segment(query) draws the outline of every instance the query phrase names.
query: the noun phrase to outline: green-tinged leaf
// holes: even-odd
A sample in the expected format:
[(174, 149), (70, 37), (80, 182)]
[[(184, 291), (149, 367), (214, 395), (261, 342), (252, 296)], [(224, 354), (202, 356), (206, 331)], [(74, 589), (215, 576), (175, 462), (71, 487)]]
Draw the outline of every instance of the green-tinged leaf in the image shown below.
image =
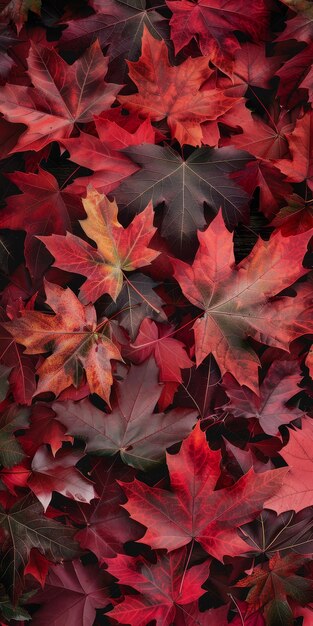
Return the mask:
[(1, 505), (0, 512), (1, 559), (0, 564), (0, 579), (15, 602), (23, 588), (23, 571), (28, 561), (31, 548), (36, 548), (51, 561), (59, 561), (72, 559), (81, 554), (78, 545), (74, 539), (75, 529), (66, 526), (52, 519), (46, 518), (43, 514), (43, 509), (40, 503), (31, 495), (27, 495), (15, 504), (9, 511), (5, 511)]
[(25, 407), (19, 407), (16, 405), (11, 405), (0, 417), (0, 460), (1, 464), (8, 468), (21, 462), (21, 461), (26, 455), (14, 435), (17, 430), (27, 428), (28, 426), (28, 419), (30, 415), (30, 409)]

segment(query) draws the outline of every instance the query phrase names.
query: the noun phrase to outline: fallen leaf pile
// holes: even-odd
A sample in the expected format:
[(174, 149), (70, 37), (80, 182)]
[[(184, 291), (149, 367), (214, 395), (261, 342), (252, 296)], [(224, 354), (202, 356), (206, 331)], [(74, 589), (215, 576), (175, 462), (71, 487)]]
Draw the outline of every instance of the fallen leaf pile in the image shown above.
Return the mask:
[(70, 626), (313, 626), (313, 169), (313, 5), (311, 0), (86, 0), (2, 0), (0, 7), (0, 626)]

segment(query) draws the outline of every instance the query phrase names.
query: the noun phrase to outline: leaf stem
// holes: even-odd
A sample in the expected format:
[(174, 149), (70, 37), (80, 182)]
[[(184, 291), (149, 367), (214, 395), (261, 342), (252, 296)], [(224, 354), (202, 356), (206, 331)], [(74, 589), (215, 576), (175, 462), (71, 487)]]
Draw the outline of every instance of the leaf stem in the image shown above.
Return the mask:
[(231, 598), (232, 601), (235, 605), (237, 609), (242, 625), (243, 626), (245, 626), (245, 624), (243, 616), (239, 606), (236, 600), (231, 593), (226, 594)]

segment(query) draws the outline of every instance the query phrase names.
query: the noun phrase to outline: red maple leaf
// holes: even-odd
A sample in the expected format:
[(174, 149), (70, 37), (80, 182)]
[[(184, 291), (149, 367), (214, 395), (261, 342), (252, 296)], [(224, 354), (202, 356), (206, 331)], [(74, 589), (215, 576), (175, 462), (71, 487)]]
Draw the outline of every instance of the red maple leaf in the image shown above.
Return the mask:
[(0, 456), (0, 626), (31, 621), (36, 625), (100, 626), (104, 623), (167, 626), (293, 626), (294, 621), (312, 626), (313, 412), (312, 286), (313, 180), (312, 134), (313, 76), (313, 0), (73, 0), (0, 0)]
[(295, 182), (300, 182), (305, 181), (309, 188), (313, 191), (313, 148), (312, 135), (313, 115), (313, 111), (307, 111), (297, 122), (295, 128), (291, 133), (287, 135), (291, 156), (291, 160), (285, 159), (278, 160), (276, 164), (283, 173), (288, 176), (288, 180)]
[[(214, 355), (222, 374), (229, 371), (241, 385), (245, 385), (258, 394), (257, 374), (259, 365), (258, 357), (248, 342), (248, 336), (260, 342), (288, 350), (290, 341), (302, 334), (312, 332), (310, 318), (307, 311), (308, 295), (311, 301), (311, 294), (300, 286), (297, 299), (280, 298), (269, 301), (307, 272), (301, 265), (312, 231), (295, 236), (290, 240), (285, 238), (278, 232), (274, 233), (268, 242), (259, 239), (252, 252), (236, 267), (233, 253), (232, 236), (226, 229), (220, 212), (206, 231), (197, 233), (200, 245), (192, 266), (178, 259), (173, 259), (174, 274), (187, 298), (198, 308), (204, 310), (204, 314), (197, 319), (194, 326), (197, 366), (210, 352)], [(293, 263), (286, 264), (292, 253)]]
[(242, 129), (242, 133), (223, 140), (221, 141), (221, 145), (233, 145), (240, 149), (248, 151), (253, 155), (258, 158), (275, 161), (288, 156), (288, 144), (287, 137), (293, 128), (293, 122), (292, 117), (289, 111), (282, 109), (278, 106), (269, 110), (265, 119), (252, 113), (239, 102), (233, 113), (227, 114), (222, 118), (225, 123), (233, 122)]
[(55, 413), (49, 406), (42, 403), (37, 403), (32, 407), (32, 411), (30, 419), (30, 425), (22, 440), (24, 450), (29, 456), (33, 456), (39, 447), (43, 444), (49, 444), (53, 455), (62, 447), (62, 442), (68, 441), (72, 442), (73, 438), (66, 434), (66, 429), (55, 417)]
[(69, 498), (83, 502), (90, 502), (96, 495), (92, 482), (84, 477), (75, 466), (81, 458), (83, 454), (74, 452), (60, 451), (54, 458), (47, 450), (46, 446), (41, 446), (37, 451), (32, 459), (31, 470), (27, 483), (30, 488), (46, 510), (51, 500), (53, 491), (60, 493)]
[(172, 39), (177, 53), (194, 38), (198, 41), (203, 55), (209, 55), (214, 63), (220, 67), (229, 67), (229, 61), (240, 46), (238, 41), (234, 34), (234, 30), (243, 32), (251, 37), (254, 41), (258, 41), (266, 36), (269, 12), (266, 2), (254, 1), (248, 5), (242, 0), (238, 1), (234, 0), (198, 0), (194, 3), (188, 0), (170, 0), (166, 2), (173, 14), (170, 22)]
[(61, 45), (62, 49), (70, 50), (74, 47), (82, 50), (97, 37), (102, 48), (109, 46), (109, 55), (112, 60), (118, 59), (119, 64), (119, 70), (123, 72), (125, 67), (125, 55), (129, 59), (135, 59), (140, 50), (143, 27), (147, 26), (149, 30), (161, 36), (167, 34), (167, 20), (156, 9), (165, 8), (163, 0), (150, 4), (144, 0), (130, 4), (125, 4), (115, 0), (93, 0), (90, 2), (95, 12), (91, 15), (85, 16), (81, 19), (69, 20), (67, 29), (62, 32)]
[(312, 5), (309, 0), (301, 0), (301, 3), (296, 0), (282, 0), (291, 10), (297, 13), (295, 17), (292, 13), (290, 18), (287, 22), (286, 27), (282, 33), (277, 38), (278, 41), (284, 41), (289, 39), (311, 43), (313, 38), (313, 16)]
[(312, 229), (313, 225), (313, 213), (312, 200), (305, 201), (305, 200), (296, 194), (290, 194), (286, 205), (281, 208), (271, 223), (274, 227), (279, 228), (284, 236), (289, 236), (293, 234), (297, 234)]
[(143, 121), (136, 116), (128, 118), (120, 113), (120, 106), (103, 112), (98, 116), (94, 116), (94, 120), (97, 136), (81, 132), (80, 136), (62, 140), (62, 144), (66, 147), (74, 161), (85, 167), (94, 170), (92, 175), (77, 178), (69, 187), (70, 192), (85, 194), (86, 185), (90, 183), (97, 189), (106, 194), (113, 190), (126, 178), (136, 172), (138, 168), (121, 150), (127, 147), (144, 143), (154, 143), (157, 131), (152, 127), (149, 119)]
[(313, 424), (311, 418), (303, 416), (301, 429), (289, 430), (289, 440), (287, 444), (279, 453), (286, 462), (290, 469), (285, 479), (279, 495), (271, 497), (266, 503), (266, 506), (274, 510), (278, 513), (289, 510), (299, 511), (313, 504), (313, 498), (312, 477), (313, 465), (312, 456)]
[(11, 386), (12, 392), (16, 401), (22, 404), (31, 404), (32, 397), (35, 392), (36, 387), (35, 372), (35, 364), (32, 357), (23, 353), (22, 349), (6, 329), (4, 325), (9, 319), (4, 311), (0, 310), (0, 319), (1, 323), (0, 330), (0, 355), (1, 363), (9, 369), (9, 379)]
[(196, 146), (201, 145), (202, 136), (201, 123), (210, 120), (215, 120), (231, 107), (235, 101), (216, 89), (206, 89), (203, 85), (209, 78), (213, 72), (208, 65), (210, 57), (189, 58), (180, 65), (172, 67), (169, 63), (166, 44), (153, 38), (145, 26), (142, 41), (142, 55), (137, 62), (128, 62), (130, 77), (138, 88), (138, 94), (123, 96), (119, 96), (119, 100), (126, 108), (150, 119), (156, 121), (166, 118), (172, 137), (177, 139), (181, 145), (186, 144)]
[(79, 221), (86, 236), (97, 244), (97, 250), (82, 239), (68, 232), (66, 236), (54, 235), (47, 237), (37, 237), (44, 243), (55, 258), (54, 265), (62, 269), (85, 275), (87, 279), (80, 291), (80, 298), (83, 303), (95, 302), (103, 294), (108, 293), (115, 302), (122, 288), (124, 273), (140, 268), (148, 264), (158, 256), (159, 252), (148, 247), (155, 230), (153, 223), (154, 214), (151, 204), (133, 220), (129, 226), (124, 229), (118, 220), (118, 208), (115, 202), (111, 202), (95, 190), (89, 189), (83, 203), (88, 219)]
[(135, 624), (139, 626), (145, 626), (152, 618), (158, 624), (168, 626), (183, 618), (185, 612), (183, 607), (196, 602), (205, 591), (200, 587), (208, 577), (209, 570), (208, 561), (185, 570), (188, 557), (186, 547), (173, 552), (168, 555), (164, 554), (158, 555), (156, 564), (152, 564), (139, 557), (135, 558), (121, 554), (113, 559), (107, 560), (108, 572), (119, 580), (120, 584), (131, 587), (137, 591), (139, 595), (127, 595), (122, 602), (116, 605), (109, 615), (122, 624)]
[(68, 231), (72, 231), (72, 224), (78, 219), (83, 217), (83, 210), (80, 198), (59, 187), (57, 181), (53, 175), (39, 167), (38, 174), (18, 172), (8, 175), (9, 180), (19, 187), (23, 194), (10, 196), (7, 200), (6, 206), (0, 216), (0, 227), (16, 230), (25, 230), (27, 234), (24, 245), (25, 260), (30, 273), (34, 276), (38, 275), (38, 270), (45, 267), (46, 259), (44, 254), (44, 247), (34, 237), (35, 235), (56, 233), (64, 234)]
[(246, 552), (248, 548), (237, 533), (237, 527), (247, 522), (261, 509), (268, 493), (272, 493), (279, 489), (286, 470), (275, 470), (258, 474), (251, 470), (230, 487), (225, 489), (214, 490), (220, 474), (221, 455), (219, 451), (213, 451), (208, 447), (205, 435), (198, 424), (182, 445), (179, 453), (175, 455), (167, 455), (167, 463), (171, 480), (171, 491), (149, 486), (137, 480), (130, 483), (121, 483), (128, 501), (124, 506), (132, 518), (144, 525), (147, 529), (145, 535), (140, 541), (154, 548), (164, 548), (171, 551), (188, 544), (196, 539), (207, 552), (216, 558), (221, 560), (225, 554), (234, 556)]
[(101, 564), (107, 559), (123, 552), (125, 542), (138, 539), (142, 534), (140, 525), (130, 519), (127, 513), (121, 506), (125, 499), (122, 489), (117, 483), (117, 479), (127, 481), (133, 479), (134, 471), (130, 468), (125, 466), (121, 467), (115, 466), (116, 471), (112, 472), (112, 461), (108, 462), (104, 459), (96, 459), (89, 475), (94, 482), (98, 497), (87, 504), (71, 500), (66, 503), (64, 510), (78, 528), (75, 537), (83, 549), (87, 549), (93, 552)]
[(290, 422), (302, 416), (303, 412), (297, 408), (293, 409), (287, 406), (287, 402), (295, 395), (301, 391), (299, 385), (301, 377), (299, 368), (297, 362), (291, 361), (274, 361), (260, 387), (260, 396), (258, 397), (253, 394), (250, 389), (240, 386), (233, 380), (225, 382), (225, 390), (231, 402), (225, 407), (237, 417), (243, 416), (247, 418), (256, 418), (265, 432), (273, 436), (277, 436), (279, 426)]
[(112, 104), (121, 86), (102, 82), (108, 67), (108, 59), (103, 56), (98, 42), (95, 42), (78, 61), (69, 66), (55, 50), (34, 45), (31, 46), (27, 62), (29, 75), (34, 87), (27, 87), (20, 85), (8, 84), (0, 89), (0, 110), (4, 115), (5, 119), (27, 125), (27, 129), (18, 139), (13, 151), (39, 150), (52, 141), (69, 137), (76, 123), (85, 123), (93, 120), (93, 114), (99, 113)]
[(23, 311), (21, 316), (13, 321), (5, 324), (5, 328), (11, 333), (18, 343), (25, 345), (27, 354), (39, 354), (48, 352), (52, 350), (52, 354), (43, 361), (37, 371), (40, 377), (36, 393), (50, 391), (57, 395), (72, 384), (78, 387), (82, 378), (82, 366), (85, 371), (91, 393), (97, 393), (107, 401), (109, 401), (110, 388), (113, 380), (110, 359), (121, 360), (120, 352), (114, 343), (100, 330), (106, 322), (97, 326), (96, 313), (92, 305), (83, 306), (72, 291), (68, 288), (64, 290), (57, 285), (45, 282), (46, 297), (46, 302), (56, 314), (52, 315), (35, 311)]
[(35, 594), (36, 604), (42, 604), (33, 617), (34, 626), (49, 622), (55, 626), (64, 626), (64, 618), (69, 626), (83, 626), (94, 623), (97, 608), (103, 608), (110, 603), (110, 596), (109, 592), (110, 578), (95, 565), (90, 564), (85, 566), (78, 560), (74, 560), (73, 562), (52, 566), (48, 575), (44, 591)]
[(190, 368), (193, 364), (186, 352), (184, 344), (173, 337), (173, 327), (166, 325), (157, 325), (152, 319), (146, 318), (142, 321), (136, 340), (130, 346), (123, 350), (123, 355), (127, 356), (135, 363), (140, 363), (144, 361), (153, 353), (160, 372), (159, 379), (165, 384), (158, 402), (159, 407), (164, 410), (172, 402), (174, 395), (182, 380), (182, 376), (181, 369)]
[(165, 325), (158, 325), (149, 318), (145, 318), (140, 327), (136, 340), (131, 344), (131, 348), (127, 351), (128, 355), (134, 363), (140, 363), (146, 360), (153, 353), (160, 370), (160, 381), (165, 382), (182, 381), (181, 373), (180, 369), (189, 368), (194, 364), (186, 353), (184, 344), (176, 339), (172, 335), (172, 327)]
[[(267, 56), (264, 43), (254, 44), (247, 41), (235, 50), (233, 67), (230, 75), (223, 75), (217, 77), (217, 86), (224, 91), (225, 95), (236, 97), (247, 96), (251, 91), (254, 92), (254, 88), (270, 89), (273, 76), (281, 65), (283, 60), (281, 56)], [(216, 81), (216, 76), (213, 74), (212, 79)]]

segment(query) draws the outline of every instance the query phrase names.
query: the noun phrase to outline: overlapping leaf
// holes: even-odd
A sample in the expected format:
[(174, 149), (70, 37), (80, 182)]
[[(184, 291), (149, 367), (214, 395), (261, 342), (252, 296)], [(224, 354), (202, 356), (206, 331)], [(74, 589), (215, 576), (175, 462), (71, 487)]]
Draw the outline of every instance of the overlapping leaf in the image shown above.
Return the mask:
[(288, 465), (290, 469), (279, 496), (274, 497), (267, 501), (267, 506), (279, 513), (288, 510), (292, 510), (299, 511), (304, 508), (313, 505), (313, 500), (311, 476), (313, 465), (311, 451), (313, 427), (310, 418), (303, 418), (301, 430), (291, 430), (288, 444), (284, 447), (280, 453)]
[(181, 611), (183, 620), (184, 610), (179, 608), (196, 602), (203, 593), (201, 586), (205, 581), (208, 575), (208, 566), (207, 562), (184, 571), (186, 560), (187, 550), (183, 548), (167, 555), (163, 554), (159, 556), (156, 564), (151, 564), (142, 560), (124, 555), (119, 555), (115, 558), (108, 561), (109, 571), (112, 575), (119, 579), (120, 583), (134, 588), (140, 595), (126, 597), (122, 603), (117, 605), (109, 614), (121, 623), (135, 622), (140, 626), (144, 626), (153, 618), (158, 625), (170, 626), (174, 620), (179, 620)]
[(15, 405), (11, 405), (5, 409), (4, 407), (0, 419), (0, 463), (8, 468), (20, 462), (25, 456), (25, 455), (18, 441), (14, 436), (15, 432), (28, 427), (28, 421), (30, 413), (29, 408), (19, 407)]
[(16, 503), (10, 510), (6, 511), (1, 507), (0, 514), (0, 530), (2, 537), (1, 553), (2, 557), (2, 580), (15, 598), (21, 589), (23, 570), (27, 563), (31, 548), (36, 548), (49, 559), (56, 561), (66, 559), (70, 560), (79, 555), (79, 546), (74, 540), (74, 532), (72, 528), (67, 528), (58, 522), (43, 516), (43, 510), (41, 504), (31, 496), (27, 495)]
[(105, 607), (109, 602), (109, 581), (107, 576), (94, 565), (83, 566), (78, 559), (70, 563), (53, 566), (48, 576), (44, 592), (37, 593), (34, 600), (41, 603), (41, 609), (35, 613), (33, 620), (34, 626), (38, 626), (44, 622), (51, 622), (56, 626), (62, 626), (65, 620), (75, 623), (79, 626), (92, 623), (96, 615), (96, 609)]
[(152, 413), (162, 391), (162, 386), (158, 384), (158, 369), (152, 358), (139, 366), (132, 366), (125, 380), (117, 384), (115, 388), (115, 396), (112, 402), (112, 413), (105, 414), (90, 404), (89, 400), (84, 400), (79, 403), (54, 403), (53, 408), (59, 420), (66, 425), (69, 434), (82, 438), (86, 443), (86, 451), (100, 455), (113, 455), (119, 452), (123, 461), (132, 466), (140, 469), (144, 469), (163, 460), (165, 449), (188, 435), (196, 419), (196, 410), (178, 408), (166, 413)]
[(0, 623), (99, 626), (105, 624), (198, 626), (311, 626), (312, 616), (312, 360), (312, 202), (313, 13), (311, 0), (99, 0), (0, 0), (0, 231), (1, 319), (0, 348)]
[(55, 258), (55, 265), (59, 268), (84, 275), (87, 279), (80, 291), (80, 298), (83, 303), (95, 302), (101, 295), (108, 293), (115, 302), (122, 288), (124, 272), (128, 272), (147, 265), (158, 256), (159, 252), (149, 248), (149, 243), (156, 229), (153, 226), (153, 210), (151, 204), (141, 213), (132, 222), (125, 230), (119, 222), (117, 217), (118, 209), (115, 202), (111, 202), (95, 190), (89, 189), (87, 196), (83, 203), (88, 218), (79, 222), (87, 236), (97, 244), (96, 250), (89, 244), (71, 233), (67, 233), (66, 237), (55, 235), (48, 237), (40, 237)]
[[(205, 231), (198, 233), (200, 245), (192, 266), (177, 259), (173, 260), (175, 275), (186, 297), (196, 306), (205, 312), (194, 324), (197, 366), (212, 352), (222, 373), (231, 372), (240, 385), (245, 385), (258, 394), (257, 376), (259, 364), (258, 358), (247, 340), (249, 336), (269, 345), (288, 350), (290, 342), (300, 334), (312, 332), (311, 318), (308, 314), (308, 296), (311, 303), (311, 292), (302, 291), (300, 285), (296, 301), (283, 297), (272, 301), (268, 299), (277, 295), (308, 271), (302, 267), (302, 260), (309, 240), (312, 235), (311, 231), (295, 236), (290, 241), (282, 237), (279, 232), (273, 234), (268, 242), (259, 239), (252, 252), (236, 268), (233, 253), (232, 236), (225, 227), (220, 213)], [(285, 265), (291, 253), (293, 258), (293, 264)], [(221, 246), (221, 235), (224, 241)]]
[(172, 137), (178, 140), (181, 145), (187, 144), (195, 146), (201, 145), (202, 137), (201, 123), (210, 120), (215, 120), (228, 110), (233, 105), (234, 101), (215, 89), (209, 90), (202, 86), (210, 77), (213, 71), (207, 66), (211, 57), (189, 58), (177, 67), (171, 67), (168, 60), (168, 52), (164, 40), (160, 42), (152, 37), (147, 29), (144, 29), (142, 41), (142, 54), (138, 62), (129, 62), (129, 75), (138, 88), (138, 94), (119, 96), (119, 101), (127, 108), (151, 119), (157, 121), (166, 118)]
[(188, 544), (193, 540), (197, 540), (208, 553), (221, 560), (225, 554), (234, 556), (246, 552), (246, 547), (235, 529), (246, 522), (261, 509), (268, 493), (278, 491), (285, 474), (285, 469), (271, 471), (256, 475), (252, 469), (234, 485), (228, 489), (214, 490), (220, 474), (221, 452), (209, 450), (205, 436), (198, 424), (183, 445), (177, 455), (167, 455), (167, 463), (171, 479), (171, 491), (149, 486), (137, 480), (122, 485), (128, 500), (125, 506), (132, 518), (144, 525), (147, 529), (142, 541), (154, 548), (164, 548), (171, 551)]
[(83, 306), (78, 300), (74, 293), (68, 288), (64, 290), (57, 285), (46, 283), (45, 287), (47, 303), (56, 314), (52, 315), (35, 311), (24, 311), (21, 317), (5, 326), (18, 342), (26, 346), (26, 354), (40, 354), (52, 351), (51, 355), (45, 359), (38, 369), (39, 379), (36, 394), (49, 391), (57, 395), (72, 384), (78, 386), (82, 380), (82, 368), (84, 368), (87, 380), (91, 393), (96, 393), (109, 402), (110, 389), (113, 380), (111, 368), (111, 359), (120, 360), (120, 352), (116, 346), (97, 324), (95, 308), (91, 305)]
[(180, 251), (194, 239), (196, 230), (205, 226), (204, 205), (208, 205), (212, 214), (216, 214), (221, 206), (227, 227), (232, 228), (240, 221), (245, 221), (248, 194), (231, 179), (230, 174), (244, 167), (251, 157), (247, 153), (230, 148), (196, 150), (185, 162), (172, 148), (145, 144), (134, 148), (129, 148), (124, 152), (142, 168), (117, 189), (115, 194), (118, 203), (132, 214), (142, 210), (151, 198), (155, 206), (165, 202), (165, 210), (161, 231), (164, 236), (170, 238), (176, 248)]
[(118, 85), (104, 84), (103, 79), (107, 71), (108, 61), (102, 54), (99, 43), (95, 42), (84, 54), (81, 58), (72, 65), (68, 65), (58, 54), (55, 50), (33, 45), (28, 56), (28, 72), (34, 87), (8, 84), (0, 90), (0, 110), (7, 120), (17, 123), (26, 123), (27, 129), (18, 140), (15, 151), (34, 150), (39, 150), (52, 141), (62, 139), (70, 136), (75, 123), (85, 123), (91, 121), (93, 114), (99, 113), (112, 104), (120, 88)]
[(282, 424), (291, 422), (304, 414), (301, 410), (287, 406), (288, 401), (299, 392), (300, 373), (297, 364), (291, 361), (278, 361), (272, 364), (260, 388), (260, 395), (258, 399), (251, 391), (241, 387), (231, 380), (226, 386), (227, 395), (230, 399), (227, 409), (232, 412), (236, 417), (243, 416), (249, 418), (257, 418), (261, 426), (265, 432), (273, 436), (277, 435), (278, 429)]
[(225, 57), (232, 57), (234, 53), (239, 47), (239, 43), (234, 35), (234, 31), (242, 31), (256, 41), (265, 36), (268, 16), (268, 9), (265, 2), (254, 2), (249, 6), (242, 0), (238, 3), (233, 0), (199, 0), (195, 3), (185, 0), (180, 1), (170, 0), (167, 4), (173, 13), (170, 23), (172, 30), (172, 38), (177, 52), (193, 38), (197, 38), (202, 54), (208, 54), (217, 65), (225, 66)]

